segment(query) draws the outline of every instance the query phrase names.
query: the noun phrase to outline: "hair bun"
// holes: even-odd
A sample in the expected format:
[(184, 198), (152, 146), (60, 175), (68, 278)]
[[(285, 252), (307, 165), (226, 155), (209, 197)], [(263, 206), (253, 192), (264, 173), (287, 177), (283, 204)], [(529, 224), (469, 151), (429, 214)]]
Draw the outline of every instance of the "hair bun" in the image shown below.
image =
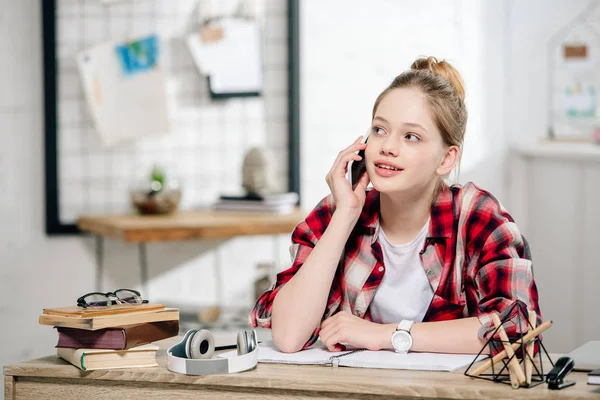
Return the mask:
[(464, 84), (461, 76), (457, 70), (448, 62), (444, 60), (438, 61), (433, 55), (428, 57), (422, 57), (415, 60), (411, 66), (411, 70), (427, 70), (434, 74), (442, 76), (445, 79), (451, 84), (454, 89), (456, 95), (464, 102), (465, 94)]

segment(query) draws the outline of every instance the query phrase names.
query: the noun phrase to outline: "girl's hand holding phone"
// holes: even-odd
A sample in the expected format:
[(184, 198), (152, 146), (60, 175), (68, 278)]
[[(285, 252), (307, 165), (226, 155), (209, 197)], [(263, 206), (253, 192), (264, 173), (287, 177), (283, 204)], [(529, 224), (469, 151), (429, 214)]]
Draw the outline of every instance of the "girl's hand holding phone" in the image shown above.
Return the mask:
[(365, 191), (370, 181), (367, 172), (361, 177), (353, 189), (348, 181), (347, 176), (348, 165), (351, 160), (359, 161), (363, 158), (356, 153), (366, 148), (367, 143), (361, 143), (363, 137), (361, 136), (350, 146), (340, 152), (326, 177), (326, 181), (331, 191), (337, 210), (347, 211), (353, 213), (358, 218), (364, 205), (366, 195)]

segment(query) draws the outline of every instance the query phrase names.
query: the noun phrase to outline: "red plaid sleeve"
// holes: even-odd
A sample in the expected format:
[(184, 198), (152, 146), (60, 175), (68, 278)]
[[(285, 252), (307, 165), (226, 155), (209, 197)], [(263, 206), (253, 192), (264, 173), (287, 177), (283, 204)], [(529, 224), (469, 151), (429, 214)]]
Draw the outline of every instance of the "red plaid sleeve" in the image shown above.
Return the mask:
[(538, 292), (534, 281), (531, 257), (528, 246), (511, 217), (494, 197), (486, 192), (481, 191), (481, 197), (474, 202), (478, 205), (473, 212), (470, 227), (473, 248), (478, 250), (473, 254), (475, 267), (469, 270), (469, 281), (475, 285), (478, 300), (474, 312), (482, 324), (478, 333), (481, 339), (488, 340), (495, 330), (491, 317), (492, 313), (498, 313), (508, 336), (513, 338), (518, 337), (520, 332), (527, 332), (528, 309), (536, 311), (538, 318), (538, 326), (541, 322), (541, 315), (538, 302)]
[[(302, 266), (324, 232), (330, 222), (334, 209), (333, 200), (330, 195), (321, 201), (311, 212), (304, 221), (297, 225), (292, 234), (292, 243), (290, 250), (292, 261), (291, 267), (279, 273), (272, 287), (260, 296), (251, 312), (249, 316), (249, 324), (254, 327), (271, 328), (271, 315), (273, 303), (276, 296), (279, 291), (296, 273)], [(318, 328), (311, 336), (305, 347), (312, 345), (318, 339)]]

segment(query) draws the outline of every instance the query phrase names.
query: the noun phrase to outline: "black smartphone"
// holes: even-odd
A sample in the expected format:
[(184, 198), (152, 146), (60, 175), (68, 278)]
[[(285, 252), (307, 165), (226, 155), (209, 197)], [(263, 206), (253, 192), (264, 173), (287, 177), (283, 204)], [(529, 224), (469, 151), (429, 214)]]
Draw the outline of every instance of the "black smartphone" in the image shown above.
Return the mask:
[[(361, 150), (356, 153), (363, 158), (359, 161), (351, 160), (348, 165), (348, 170), (347, 174), (348, 180), (352, 188), (358, 182), (361, 177), (366, 171), (365, 150)], [(367, 142), (369, 136), (370, 130), (369, 130), (361, 142), (363, 144)]]

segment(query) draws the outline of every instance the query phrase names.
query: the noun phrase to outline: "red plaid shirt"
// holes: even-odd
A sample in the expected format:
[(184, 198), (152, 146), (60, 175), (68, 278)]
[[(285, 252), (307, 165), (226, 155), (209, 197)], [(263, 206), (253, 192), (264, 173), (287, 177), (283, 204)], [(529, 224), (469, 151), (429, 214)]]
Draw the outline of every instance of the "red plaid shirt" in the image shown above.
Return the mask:
[[(420, 255), (425, 273), (434, 292), (434, 296), (422, 322), (449, 320), (476, 315), (482, 324), (479, 333), (480, 338), (487, 339), (494, 330), (491, 314), (498, 313), (509, 336), (513, 336), (520, 331), (527, 331), (527, 315), (522, 315), (524, 308), (537, 311), (539, 325), (541, 321), (536, 285), (533, 278), (531, 258), (528, 247), (512, 218), (491, 194), (470, 183), (465, 185), (445, 186), (432, 204), (429, 231)], [(349, 237), (332, 283), (322, 321), (342, 310), (371, 321), (369, 307), (385, 273), (384, 260), (381, 247), (377, 240), (379, 229), (379, 192), (370, 189), (367, 193), (365, 204), (355, 228)], [(270, 328), (273, 302), (281, 287), (291, 279), (303, 264), (327, 228), (335, 209), (332, 196), (328, 196), (294, 229), (290, 250), (293, 262), (291, 267), (278, 274), (274, 285), (259, 298), (249, 317), (251, 326)], [(304, 347), (310, 346), (318, 339), (319, 331), (317, 327)], [(524, 318), (520, 329), (516, 317), (518, 313)]]

